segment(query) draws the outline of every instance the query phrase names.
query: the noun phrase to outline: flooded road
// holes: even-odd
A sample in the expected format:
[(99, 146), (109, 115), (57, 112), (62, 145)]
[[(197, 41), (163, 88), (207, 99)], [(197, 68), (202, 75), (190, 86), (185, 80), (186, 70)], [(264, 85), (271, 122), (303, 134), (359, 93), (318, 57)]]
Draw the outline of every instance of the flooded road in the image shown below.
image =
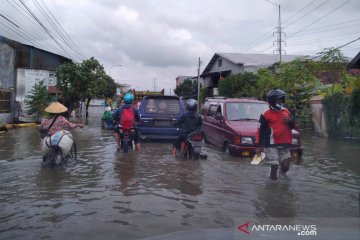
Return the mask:
[(360, 166), (360, 144), (314, 137), (312, 132), (302, 132), (304, 153), (301, 164), (292, 164), (287, 179), (268, 180), (269, 168), (264, 166), (252, 166), (249, 159), (241, 159), (225, 155), (210, 145), (204, 145), (203, 150), (208, 156), (208, 160), (192, 161), (182, 161), (171, 156), (171, 143), (142, 143), (142, 151), (125, 154), (116, 152), (112, 131), (100, 129), (98, 120), (91, 122), (83, 129), (73, 130), (78, 150), (78, 159), (58, 168), (51, 169), (42, 166), (38, 135), (35, 128), (14, 129), (0, 135), (0, 180), (1, 184), (0, 207), (0, 239), (133, 239), (149, 237), (173, 232), (198, 229), (217, 229), (232, 228), (243, 220), (267, 218), (359, 218)]

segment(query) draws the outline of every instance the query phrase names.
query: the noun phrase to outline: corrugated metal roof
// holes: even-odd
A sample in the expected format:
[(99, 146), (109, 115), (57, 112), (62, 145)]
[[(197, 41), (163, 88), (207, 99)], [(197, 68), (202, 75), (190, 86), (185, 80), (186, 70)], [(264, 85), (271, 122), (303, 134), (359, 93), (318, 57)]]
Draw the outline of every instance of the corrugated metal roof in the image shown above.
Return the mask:
[(348, 65), (348, 69), (360, 69), (360, 51), (351, 61)]
[(5, 37), (1, 35), (0, 36), (0, 42), (3, 42), (7, 44), (13, 48), (15, 49), (19, 49), (23, 47), (32, 48), (37, 49), (43, 52), (48, 53), (52, 55), (55, 55), (59, 57), (63, 58), (67, 60), (72, 61), (70, 58), (63, 56), (59, 54), (55, 53), (42, 49), (38, 48), (34, 46), (25, 44), (11, 39)]
[[(236, 64), (247, 66), (268, 67), (277, 62), (279, 62), (279, 55), (269, 54), (258, 54), (238, 53), (215, 53), (214, 55), (204, 70), (202, 74), (202, 75), (208, 73), (219, 57), (221, 57), (228, 60), (233, 63)], [(301, 57), (301, 55), (282, 55), (282, 62), (289, 62), (295, 59), (296, 58)]]
[[(238, 64), (242, 64), (246, 66), (254, 65), (255, 66), (262, 66), (262, 65), (266, 66), (271, 65), (279, 61), (280, 58), (279, 55), (269, 54), (258, 54), (236, 53), (216, 53), (220, 56), (234, 63)], [(296, 58), (300, 57), (300, 55), (282, 55), (282, 62), (289, 62), (295, 59)]]

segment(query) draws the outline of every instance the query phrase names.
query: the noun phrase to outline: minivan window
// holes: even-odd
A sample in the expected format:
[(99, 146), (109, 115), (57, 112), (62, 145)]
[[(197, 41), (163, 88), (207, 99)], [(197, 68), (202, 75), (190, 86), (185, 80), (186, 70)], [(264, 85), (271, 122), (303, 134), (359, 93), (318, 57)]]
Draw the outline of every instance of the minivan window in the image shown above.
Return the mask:
[(156, 98), (155, 98), (148, 98), (146, 102), (145, 109), (145, 113), (147, 113), (152, 114), (150, 113), (159, 114), (180, 114), (180, 106), (181, 102), (177, 99)]
[(216, 112), (217, 108), (217, 105), (211, 105), (209, 109), (208, 116), (214, 116)]
[(226, 103), (226, 116), (228, 121), (252, 120), (259, 120), (260, 116), (264, 111), (268, 109), (268, 105), (267, 104), (259, 103), (239, 102), (229, 102), (231, 103)]
[(205, 102), (201, 111), (201, 113), (202, 115), (206, 115), (210, 105), (210, 102)]

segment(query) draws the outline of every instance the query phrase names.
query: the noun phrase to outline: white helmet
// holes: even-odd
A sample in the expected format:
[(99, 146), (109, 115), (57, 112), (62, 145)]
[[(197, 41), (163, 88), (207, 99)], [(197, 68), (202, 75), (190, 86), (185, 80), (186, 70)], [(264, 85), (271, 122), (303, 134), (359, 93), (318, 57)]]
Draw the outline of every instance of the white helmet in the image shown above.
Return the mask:
[(192, 111), (196, 111), (197, 110), (197, 106), (198, 102), (194, 99), (189, 99), (188, 101), (187, 99), (186, 105), (188, 110)]

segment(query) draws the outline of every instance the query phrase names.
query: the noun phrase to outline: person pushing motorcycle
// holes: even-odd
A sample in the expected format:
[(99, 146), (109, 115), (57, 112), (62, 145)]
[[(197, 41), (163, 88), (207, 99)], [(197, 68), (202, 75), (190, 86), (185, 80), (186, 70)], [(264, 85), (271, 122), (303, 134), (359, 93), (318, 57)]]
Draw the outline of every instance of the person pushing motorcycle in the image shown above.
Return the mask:
[(173, 157), (176, 157), (176, 149), (180, 149), (181, 145), (181, 142), (185, 141), (188, 135), (194, 131), (200, 129), (202, 123), (202, 119), (200, 115), (196, 112), (198, 102), (194, 99), (188, 99), (186, 103), (186, 107), (187, 111), (182, 115), (180, 117), (176, 124), (180, 129), (179, 135), (177, 139), (174, 143), (173, 145), (173, 149), (172, 153)]
[(120, 124), (126, 119), (121, 119), (128, 115), (124, 114), (122, 114), (128, 110), (126, 109), (131, 109), (132, 111), (133, 117), (132, 117), (134, 121), (133, 122), (131, 127), (133, 127), (135, 131), (135, 135), (134, 140), (136, 148), (136, 150), (140, 150), (141, 148), (139, 140), (139, 134), (137, 129), (135, 125), (135, 122), (140, 122), (141, 120), (140, 116), (137, 109), (135, 109), (132, 105), (134, 101), (134, 95), (130, 93), (126, 93), (123, 99), (125, 104), (121, 106), (118, 110), (114, 112), (113, 117), (113, 118), (117, 124), (114, 130), (114, 133), (117, 146), (117, 151), (120, 151), (121, 146), (120, 131), (119, 123)]

